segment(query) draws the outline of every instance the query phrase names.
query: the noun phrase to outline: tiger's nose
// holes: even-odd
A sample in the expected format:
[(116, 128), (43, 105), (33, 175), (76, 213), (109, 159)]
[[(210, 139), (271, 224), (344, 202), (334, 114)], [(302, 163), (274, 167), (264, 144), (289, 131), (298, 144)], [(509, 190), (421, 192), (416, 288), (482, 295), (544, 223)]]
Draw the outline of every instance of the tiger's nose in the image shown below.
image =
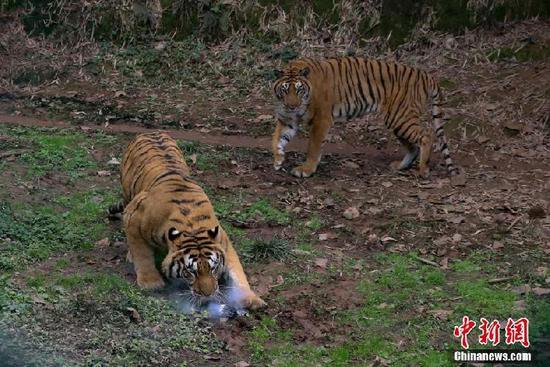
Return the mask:
[(206, 297), (213, 295), (217, 291), (218, 287), (217, 280), (213, 277), (210, 276), (206, 277), (201, 277), (194, 282), (193, 287), (193, 291), (198, 295)]

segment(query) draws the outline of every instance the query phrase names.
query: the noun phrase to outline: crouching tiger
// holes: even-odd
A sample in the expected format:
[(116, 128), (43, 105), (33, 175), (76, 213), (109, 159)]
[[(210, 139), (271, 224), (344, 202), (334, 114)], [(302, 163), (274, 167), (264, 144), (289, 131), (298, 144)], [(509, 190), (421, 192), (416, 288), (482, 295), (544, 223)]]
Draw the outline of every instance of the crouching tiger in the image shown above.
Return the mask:
[[(273, 87), (276, 98), (276, 116), (278, 121), (272, 140), (275, 170), (280, 169), (284, 160), (285, 146), (296, 134), (299, 123), (307, 123), (310, 127), (310, 134), (305, 162), (291, 171), (297, 177), (308, 177), (316, 171), (321, 155), (321, 147), (334, 121), (345, 121), (369, 113), (380, 113), (386, 126), (394, 132), (400, 142), (405, 146), (407, 153), (401, 161), (391, 164), (396, 168), (402, 170), (409, 169), (419, 155), (419, 172), (422, 177), (427, 177), (429, 173), (428, 164), (435, 135), (438, 139), (439, 148), (442, 152), (448, 172), (453, 175), (459, 172), (452, 162), (443, 130), (443, 114), (440, 108), (440, 90), (432, 76), (425, 72), (405, 65), (356, 57), (343, 57), (324, 60), (317, 60), (308, 58), (292, 61), (280, 74)], [(429, 101), (432, 105), (431, 112), (433, 120), (433, 127), (427, 127), (422, 124), (420, 118)]]
[(141, 288), (152, 289), (163, 287), (165, 283), (155, 265), (154, 250), (162, 248), (169, 252), (162, 262), (162, 271), (166, 278), (182, 278), (196, 297), (203, 298), (214, 297), (219, 290), (219, 280), (223, 276), (231, 281), (233, 287), (238, 287), (242, 296), (238, 302), (244, 307), (254, 309), (264, 306), (265, 302), (251, 290), (235, 249), (216, 217), (211, 203), (203, 190), (189, 176), (189, 169), (176, 142), (166, 134), (157, 132), (139, 135), (129, 145), (125, 151), (121, 165), (121, 181), (123, 192), (123, 203), (110, 208), (111, 216), (123, 210), (123, 223), (129, 248), (128, 259), (133, 262), (137, 277), (137, 283)]

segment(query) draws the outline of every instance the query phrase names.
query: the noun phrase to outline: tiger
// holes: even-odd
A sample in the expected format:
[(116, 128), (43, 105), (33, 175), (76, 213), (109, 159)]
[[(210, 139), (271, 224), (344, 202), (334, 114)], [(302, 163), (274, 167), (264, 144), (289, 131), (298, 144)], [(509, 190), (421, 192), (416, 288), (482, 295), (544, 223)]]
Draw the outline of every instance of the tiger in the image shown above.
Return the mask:
[(212, 204), (203, 190), (190, 176), (190, 170), (177, 143), (166, 133), (154, 132), (138, 135), (127, 147), (123, 155), (120, 172), (123, 201), (109, 208), (109, 215), (114, 216), (122, 211), (123, 226), (128, 242), (128, 260), (132, 262), (136, 273), (138, 286), (143, 289), (158, 289), (165, 286), (165, 281), (155, 265), (154, 251), (158, 249), (168, 250), (161, 264), (161, 271), (167, 279), (183, 279), (195, 298), (205, 300), (216, 296), (219, 291), (219, 282), (222, 277), (231, 281), (231, 286), (239, 290), (240, 298), (237, 302), (245, 308), (256, 309), (264, 307), (266, 303), (251, 290), (238, 255), (225, 231), (216, 217)]
[[(419, 175), (426, 179), (429, 175), (428, 164), (434, 139), (434, 132), (438, 140), (438, 147), (444, 158), (447, 170), (451, 176), (458, 174), (458, 168), (453, 165), (443, 128), (444, 115), (440, 107), (441, 91), (435, 79), (425, 71), (402, 64), (358, 57), (339, 57), (321, 60), (306, 58), (291, 61), (278, 75), (273, 87), (275, 102), (276, 127), (272, 137), (273, 166), (276, 171), (281, 168), (285, 158), (285, 147), (296, 134), (300, 123), (307, 124), (310, 132), (305, 163), (292, 169), (291, 173), (298, 177), (309, 177), (315, 172), (320, 161), (322, 145), (333, 122), (347, 121), (368, 113), (378, 113), (383, 119), (385, 126), (393, 131), (407, 152), (402, 161), (392, 162), (392, 167), (401, 170), (408, 170), (419, 156)], [(429, 101), (431, 103), (432, 127), (424, 126), (419, 119), (424, 112)]]

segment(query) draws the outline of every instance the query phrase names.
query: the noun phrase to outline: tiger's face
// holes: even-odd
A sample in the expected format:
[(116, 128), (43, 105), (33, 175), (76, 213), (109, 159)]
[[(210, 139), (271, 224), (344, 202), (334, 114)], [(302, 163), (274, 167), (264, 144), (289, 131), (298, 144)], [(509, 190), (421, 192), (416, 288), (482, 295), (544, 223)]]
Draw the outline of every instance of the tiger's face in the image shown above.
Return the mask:
[(187, 283), (193, 295), (202, 298), (206, 298), (215, 295), (219, 288), (218, 281), (224, 271), (225, 265), (225, 256), (220, 244), (219, 237), (219, 226), (214, 228), (192, 236), (187, 236), (175, 228), (171, 228), (167, 234), (168, 241), (170, 241), (169, 248), (174, 248), (179, 249), (168, 254), (164, 260), (162, 266), (163, 272), (168, 279), (181, 278)]
[(286, 119), (292, 119), (301, 118), (307, 111), (311, 97), (311, 84), (307, 77), (309, 73), (309, 68), (300, 69), (290, 68), (281, 73), (281, 75), (275, 82), (273, 88), (275, 96), (278, 102), (276, 109), (279, 118)]

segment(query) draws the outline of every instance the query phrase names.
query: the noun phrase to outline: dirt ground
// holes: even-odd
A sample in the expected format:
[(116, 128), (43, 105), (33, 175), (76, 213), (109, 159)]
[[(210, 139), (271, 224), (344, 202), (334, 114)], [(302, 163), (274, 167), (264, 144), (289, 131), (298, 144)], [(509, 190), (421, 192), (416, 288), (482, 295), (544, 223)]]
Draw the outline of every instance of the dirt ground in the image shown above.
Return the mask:
[[(19, 51), (4, 55), (0, 88), (1, 203), (32, 208), (52, 206), (54, 212), (67, 210), (67, 203), (54, 199), (77, 193), (102, 195), (98, 207), (102, 210), (118, 197), (118, 165), (107, 163), (114, 157), (120, 159), (123, 148), (135, 133), (162, 128), (183, 143), (196, 178), (206, 189), (242, 255), (251, 285), (269, 304), (266, 310), (220, 324), (196, 320), (192, 327), (206, 330), (199, 348), (170, 343), (158, 354), (116, 358), (112, 356), (130, 355), (131, 347), (116, 347), (116, 338), (155, 339), (165, 324), (151, 316), (141, 302), (168, 302), (166, 294), (143, 295), (132, 287), (135, 278), (132, 267), (124, 261), (126, 246), (118, 223), (108, 223), (101, 213), (86, 219), (75, 218), (75, 225), (101, 222), (105, 226), (92, 236), (90, 248), (54, 250), (42, 257), (32, 254), (16, 268), (2, 267), (6, 293), (14, 289), (31, 297), (16, 304), (31, 304), (33, 323), (41, 328), (40, 333), (16, 317), (6, 321), (6, 331), (28, 339), (41, 352), (50, 352), (73, 364), (92, 365), (96, 356), (98, 365), (220, 365), (233, 366), (370, 365), (437, 366), (452, 365), (449, 351), (460, 347), (452, 331), (465, 313), (476, 319), (529, 316), (532, 327), (532, 345), (541, 366), (548, 361), (549, 314), (550, 194), (550, 62), (536, 50), (550, 46), (550, 25), (542, 21), (518, 23), (506, 30), (468, 32), (463, 36), (438, 35), (431, 44), (402, 51), (400, 61), (422, 66), (437, 75), (446, 94), (447, 132), (453, 159), (465, 171), (464, 185), (452, 185), (438, 153), (432, 161), (432, 176), (427, 180), (418, 179), (412, 172), (396, 173), (388, 165), (402, 156), (402, 149), (374, 116), (334, 125), (317, 173), (307, 180), (292, 177), (289, 170), (304, 159), (305, 135), (292, 142), (284, 171), (274, 172), (269, 151), (273, 114), (268, 79), (232, 77), (246, 62), (225, 69), (216, 57), (222, 50), (205, 50), (205, 57), (213, 56), (213, 75), (196, 66), (195, 85), (182, 80), (173, 84), (114, 66), (113, 59), (131, 66), (140, 65), (139, 52), (133, 65), (119, 50), (89, 52), (84, 61), (71, 54), (49, 56), (41, 63), (31, 55), (43, 46), (29, 41)], [(82, 293), (57, 279), (90, 273), (120, 275), (129, 301), (122, 308), (91, 298), (70, 314), (58, 314), (66, 292)], [(55, 160), (33, 161), (33, 152), (40, 152), (45, 137), (65, 136), (66, 131), (75, 136), (65, 147), (83, 147), (86, 162), (74, 167)], [(102, 339), (107, 344), (90, 346), (83, 341), (103, 324), (99, 315), (118, 313), (122, 319), (104, 321), (107, 325), (123, 327)], [(39, 73), (55, 64), (56, 75), (38, 83), (16, 82), (14, 77), (30, 70)], [(258, 52), (260, 71), (279, 63)], [(6, 251), (10, 235), (0, 231), (1, 251)], [(59, 162), (39, 174), (32, 173), (46, 162)], [(9, 310), (16, 300), (11, 295), (0, 305)], [(348, 220), (343, 214), (352, 208), (358, 213)], [(75, 341), (55, 330), (60, 324)], [(501, 50), (518, 50), (510, 56)], [(65, 161), (74, 159), (70, 149)], [(519, 51), (535, 49), (526, 56)], [(57, 266), (63, 258), (68, 265)], [(142, 348), (159, 346), (145, 343)]]

